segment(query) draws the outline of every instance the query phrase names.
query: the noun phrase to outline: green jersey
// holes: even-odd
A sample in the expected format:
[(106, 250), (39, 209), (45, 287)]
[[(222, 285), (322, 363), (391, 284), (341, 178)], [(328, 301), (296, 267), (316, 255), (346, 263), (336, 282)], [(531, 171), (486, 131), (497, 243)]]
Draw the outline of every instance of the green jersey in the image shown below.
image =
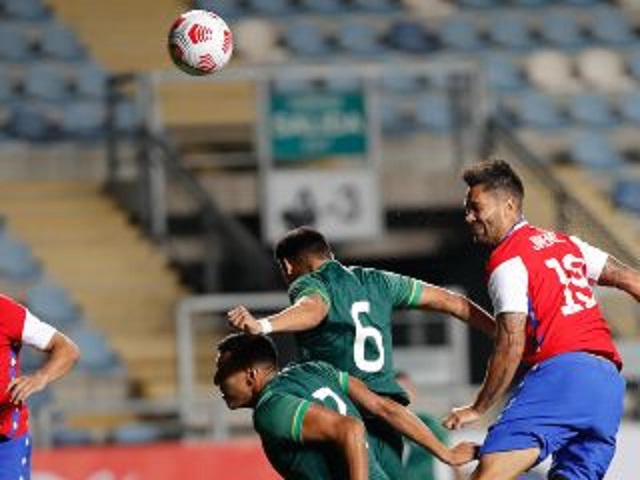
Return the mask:
[(336, 261), (328, 261), (317, 270), (298, 278), (289, 288), (289, 295), (292, 303), (304, 296), (319, 294), (330, 308), (327, 316), (316, 328), (295, 334), (302, 360), (323, 360), (365, 382), (371, 390), (384, 395), (393, 397), (407, 405), (408, 401), (405, 391), (395, 382), (392, 358), (392, 344), (391, 317), (393, 309), (417, 305), (424, 284), (412, 278), (393, 273), (370, 268), (346, 267)]
[[(287, 480), (310, 480), (314, 479), (342, 480), (349, 477), (344, 456), (340, 457), (334, 446), (316, 443), (306, 444), (302, 435), (302, 427), (305, 415), (312, 403), (320, 404), (341, 414), (360, 418), (358, 411), (347, 395), (348, 383), (348, 374), (338, 371), (325, 362), (305, 362), (285, 368), (270, 381), (261, 393), (253, 413), (254, 426), (260, 436), (265, 453), (273, 467)], [(369, 480), (389, 480), (377, 464), (371, 452), (369, 452)]]

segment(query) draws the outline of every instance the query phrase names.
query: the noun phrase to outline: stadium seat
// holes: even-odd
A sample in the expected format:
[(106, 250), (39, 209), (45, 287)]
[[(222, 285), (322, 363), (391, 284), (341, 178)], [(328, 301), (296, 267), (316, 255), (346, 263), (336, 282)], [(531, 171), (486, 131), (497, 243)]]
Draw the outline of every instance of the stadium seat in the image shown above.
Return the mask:
[(632, 91), (619, 97), (618, 105), (618, 109), (624, 121), (640, 126), (640, 92), (636, 91)]
[(381, 125), (383, 135), (390, 137), (401, 137), (413, 133), (415, 130), (415, 125), (411, 120), (411, 118), (404, 109), (401, 103), (387, 98), (383, 98), (380, 105)]
[(562, 52), (554, 50), (544, 50), (532, 54), (526, 59), (525, 68), (528, 79), (535, 88), (551, 94), (574, 94), (581, 90), (580, 82), (576, 79), (573, 69), (572, 58)]
[(28, 246), (21, 243), (4, 234), (0, 239), (0, 276), (12, 280), (20, 282), (35, 280), (41, 274), (41, 268)]
[(159, 441), (162, 437), (162, 431), (157, 427), (144, 423), (132, 423), (117, 427), (110, 432), (110, 438), (114, 443), (128, 445), (150, 443)]
[(575, 122), (581, 124), (586, 127), (601, 128), (612, 128), (618, 124), (618, 120), (614, 114), (610, 105), (606, 97), (602, 95), (585, 93), (576, 95), (571, 98), (569, 108), (571, 116)]
[(554, 11), (544, 12), (542, 19), (541, 30), (543, 38), (553, 47), (568, 49), (583, 47), (586, 43), (581, 27), (576, 16), (568, 13)]
[(624, 46), (629, 45), (635, 42), (635, 36), (632, 30), (631, 24), (626, 16), (616, 9), (599, 7), (591, 15), (590, 31), (594, 38), (609, 45)]
[(384, 92), (395, 94), (414, 94), (418, 93), (421, 87), (419, 77), (414, 73), (406, 71), (394, 69), (386, 69), (381, 76), (381, 86)]
[(5, 61), (18, 63), (31, 61), (36, 56), (32, 47), (32, 41), (27, 31), (14, 24), (3, 22), (0, 25), (0, 60)]
[(78, 362), (77, 369), (90, 372), (109, 372), (122, 368), (115, 354), (109, 346), (104, 336), (97, 332), (82, 326), (73, 329), (69, 334), (78, 346), (82, 354)]
[(329, 47), (326, 36), (318, 24), (308, 20), (295, 20), (287, 25), (283, 34), (285, 44), (295, 55), (316, 57), (323, 56), (328, 56), (332, 51)]
[(249, 0), (248, 4), (252, 10), (259, 14), (263, 14), (275, 16), (285, 15), (294, 13), (295, 9), (289, 0)]
[(532, 49), (536, 44), (529, 26), (525, 17), (513, 14), (502, 14), (494, 17), (489, 30), (489, 36), (496, 45), (508, 49), (524, 51)]
[(7, 104), (17, 99), (16, 86), (14, 80), (8, 70), (5, 66), (0, 64), (0, 104)]
[(29, 309), (39, 318), (63, 330), (68, 330), (80, 321), (80, 313), (78, 309), (71, 299), (69, 292), (61, 286), (55, 284), (49, 280), (42, 280), (27, 289), (26, 296), (26, 303)]
[(627, 74), (624, 61), (620, 54), (615, 50), (604, 48), (594, 48), (585, 50), (577, 56), (576, 63), (579, 75), (589, 87), (602, 92), (609, 93), (618, 93), (632, 90), (634, 87), (633, 83)]
[(616, 182), (613, 188), (611, 195), (612, 199), (616, 206), (634, 213), (640, 215), (640, 179), (623, 179)]
[(592, 170), (596, 170), (602, 172), (609, 170), (611, 174), (615, 169), (624, 165), (625, 161), (622, 155), (613, 148), (606, 136), (596, 132), (590, 131), (585, 131), (577, 134), (573, 140), (571, 146), (571, 158), (580, 165)]
[(30, 141), (49, 141), (57, 138), (58, 134), (51, 113), (51, 107), (44, 104), (21, 103), (12, 107), (8, 122), (8, 127), (14, 137), (20, 139)]
[(457, 0), (457, 3), (463, 7), (474, 8), (494, 8), (500, 6), (500, 0)]
[(480, 30), (478, 25), (471, 17), (456, 16), (443, 21), (438, 31), (438, 36), (442, 45), (447, 48), (469, 52), (475, 52), (485, 48), (485, 44), (480, 35)]
[(549, 5), (554, 3), (553, 0), (513, 0), (514, 5), (521, 7), (538, 8), (549, 6)]
[(107, 96), (108, 77), (105, 71), (94, 64), (90, 64), (77, 69), (72, 79), (72, 84), (73, 92), (81, 98), (92, 99), (103, 99)]
[(246, 12), (240, 0), (226, 0), (222, 1), (218, 0), (194, 0), (194, 8), (215, 12), (223, 18), (233, 20), (242, 17)]
[(138, 133), (143, 124), (143, 120), (142, 115), (138, 107), (132, 101), (126, 100), (120, 100), (115, 107), (114, 117), (115, 128), (118, 133), (122, 135), (132, 135)]
[(507, 55), (489, 55), (483, 63), (485, 67), (489, 86), (503, 93), (514, 92), (526, 87), (527, 83), (523, 70), (515, 58)]
[(24, 81), (24, 94), (34, 99), (44, 100), (52, 102), (66, 100), (69, 94), (66, 76), (62, 70), (53, 65), (45, 64), (35, 64), (26, 70)]
[(86, 52), (74, 32), (58, 23), (54, 23), (49, 25), (42, 31), (39, 43), (42, 53), (47, 57), (53, 60), (68, 61), (79, 61), (86, 58)]
[(59, 426), (54, 429), (52, 433), (52, 439), (53, 445), (58, 447), (67, 446), (76, 446), (89, 445), (96, 442), (96, 440), (89, 430), (84, 429), (72, 428), (64, 426)]
[(280, 77), (275, 77), (273, 84), (273, 88), (276, 93), (297, 93), (313, 91), (316, 88), (313, 82), (307, 78), (304, 78), (292, 76), (284, 76)]
[(640, 50), (635, 49), (628, 52), (625, 57), (626, 66), (629, 72), (635, 80), (640, 80)]
[(301, 0), (301, 4), (304, 9), (308, 11), (314, 13), (329, 14), (344, 13), (346, 6), (342, 0)]
[(393, 48), (410, 53), (419, 54), (423, 54), (435, 49), (434, 41), (430, 37), (423, 26), (419, 22), (408, 20), (400, 20), (393, 22), (386, 35), (389, 43)]
[(360, 10), (379, 13), (392, 13), (397, 11), (398, 7), (397, 3), (393, 0), (351, 0), (352, 5), (356, 8)]
[(448, 97), (439, 93), (432, 92), (421, 95), (416, 101), (416, 119), (418, 126), (430, 132), (437, 133), (448, 133), (454, 126), (454, 120), (450, 103)]
[(363, 87), (363, 82), (358, 78), (354, 76), (344, 75), (334, 75), (327, 78), (324, 83), (326, 90), (337, 93), (350, 92), (356, 91)]
[(49, 13), (42, 0), (3, 0), (2, 4), (5, 14), (16, 19), (25, 20), (40, 20), (48, 17)]
[(357, 20), (349, 20), (340, 24), (336, 34), (337, 43), (350, 54), (357, 55), (370, 55), (379, 54), (383, 49), (381, 43), (378, 38), (378, 34), (373, 26), (366, 22)]
[(552, 130), (566, 126), (567, 120), (563, 114), (559, 106), (552, 97), (535, 91), (529, 91), (523, 93), (519, 96), (516, 111), (519, 120), (523, 126), (541, 130)]
[(82, 140), (94, 140), (100, 138), (105, 132), (105, 108), (103, 102), (97, 101), (84, 100), (82, 101), (72, 101), (64, 105), (62, 121), (62, 132), (72, 138)]
[(563, 0), (563, 4), (564, 3), (568, 5), (583, 6), (588, 6), (595, 5), (603, 3), (603, 1), (601, 0)]

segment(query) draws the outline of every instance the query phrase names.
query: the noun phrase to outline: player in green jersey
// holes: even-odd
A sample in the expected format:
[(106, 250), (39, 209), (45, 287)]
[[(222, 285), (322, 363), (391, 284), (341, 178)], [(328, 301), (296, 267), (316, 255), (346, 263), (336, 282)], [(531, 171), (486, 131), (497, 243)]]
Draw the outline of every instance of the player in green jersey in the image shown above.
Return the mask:
[(302, 362), (278, 372), (277, 352), (272, 341), (266, 336), (240, 333), (225, 338), (218, 346), (217, 370), (213, 382), (218, 385), (229, 408), (253, 408), (253, 424), (261, 438), (264, 450), (273, 467), (287, 480), (309, 480), (313, 479), (334, 480), (394, 480), (381, 469), (372, 450), (367, 448), (366, 432), (355, 404), (378, 415), (397, 429), (447, 463), (458, 464), (466, 463), (474, 457), (476, 446), (470, 443), (462, 443), (451, 449), (446, 448), (408, 409), (393, 401), (374, 394), (362, 382), (339, 371), (325, 362)]
[[(249, 333), (294, 332), (302, 360), (323, 360), (361, 380), (374, 392), (407, 404), (409, 398), (395, 380), (392, 359), (392, 336), (391, 313), (397, 308), (417, 308), (448, 313), (492, 335), (495, 323), (490, 315), (466, 297), (406, 276), (370, 268), (344, 266), (335, 260), (329, 244), (321, 233), (308, 227), (301, 227), (291, 231), (277, 243), (275, 255), (289, 288), (289, 294), (292, 306), (267, 318), (255, 319), (243, 305), (228, 312), (229, 323), (234, 327)], [(378, 420), (365, 415), (365, 423), (372, 438), (371, 445), (386, 472), (393, 478), (400, 478), (401, 466), (402, 438)]]

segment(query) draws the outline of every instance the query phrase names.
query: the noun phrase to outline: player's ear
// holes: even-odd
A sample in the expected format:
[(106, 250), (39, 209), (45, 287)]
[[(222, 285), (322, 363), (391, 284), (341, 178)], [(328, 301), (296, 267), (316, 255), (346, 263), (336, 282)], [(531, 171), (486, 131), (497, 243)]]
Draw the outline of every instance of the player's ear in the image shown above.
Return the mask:
[(286, 274), (288, 276), (292, 275), (293, 271), (293, 266), (291, 262), (287, 259), (285, 257), (282, 261), (283, 266)]
[(252, 386), (256, 383), (257, 375), (257, 369), (254, 367), (250, 367), (247, 369), (246, 376), (246, 382), (248, 386)]

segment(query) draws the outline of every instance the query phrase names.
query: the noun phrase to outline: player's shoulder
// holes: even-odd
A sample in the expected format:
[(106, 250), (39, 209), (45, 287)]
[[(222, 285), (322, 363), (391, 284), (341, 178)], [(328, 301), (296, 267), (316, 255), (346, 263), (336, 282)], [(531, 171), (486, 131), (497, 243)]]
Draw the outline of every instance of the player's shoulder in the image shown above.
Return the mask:
[(4, 314), (16, 312), (19, 313), (24, 313), (26, 309), (19, 303), (15, 300), (8, 296), (0, 293), (0, 314)]

